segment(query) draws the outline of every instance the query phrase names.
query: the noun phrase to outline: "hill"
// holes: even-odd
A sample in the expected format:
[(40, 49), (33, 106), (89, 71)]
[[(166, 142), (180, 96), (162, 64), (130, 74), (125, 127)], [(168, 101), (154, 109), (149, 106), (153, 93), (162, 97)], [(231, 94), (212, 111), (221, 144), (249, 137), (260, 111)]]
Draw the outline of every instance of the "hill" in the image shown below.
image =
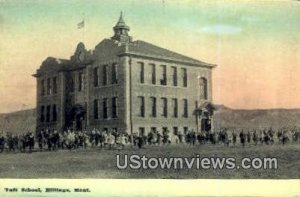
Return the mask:
[(34, 131), (36, 126), (36, 110), (34, 109), (27, 109), (29, 110), (24, 110), (10, 113), (0, 114), (0, 131), (16, 133), (24, 133), (28, 131)]
[(220, 107), (215, 114), (215, 127), (218, 128), (223, 127), (234, 128), (266, 128), (270, 127), (275, 128), (290, 127), (288, 128), (295, 127), (300, 127), (300, 109), (256, 109), (252, 110), (232, 109), (225, 107)]
[[(215, 128), (220, 128), (224, 127), (231, 128), (267, 128), (271, 126), (274, 128), (289, 127), (300, 127), (300, 109), (258, 109), (252, 110), (232, 109), (222, 105), (217, 106), (218, 109), (215, 113), (214, 121), (215, 123)], [(3, 114), (0, 114), (0, 131), (7, 131), (15, 133), (22, 133), (28, 131), (28, 130), (33, 131), (35, 130), (36, 118), (36, 112), (34, 108), (26, 110)]]

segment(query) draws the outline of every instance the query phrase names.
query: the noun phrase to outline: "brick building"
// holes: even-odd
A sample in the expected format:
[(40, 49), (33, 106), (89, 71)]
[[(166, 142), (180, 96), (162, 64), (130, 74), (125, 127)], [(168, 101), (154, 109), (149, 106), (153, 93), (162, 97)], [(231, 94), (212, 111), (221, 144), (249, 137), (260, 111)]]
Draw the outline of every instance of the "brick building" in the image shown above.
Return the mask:
[(192, 129), (196, 131), (210, 130), (214, 108), (212, 104), (212, 69), (216, 66), (159, 47), (140, 40), (133, 41), (129, 34), (129, 28), (125, 23), (121, 14), (117, 24), (113, 27), (114, 33), (113, 37), (101, 41), (93, 51), (88, 51), (82, 42), (78, 44), (74, 54), (68, 60), (49, 57), (45, 60), (34, 75), (37, 80), (37, 130), (46, 129), (56, 129), (60, 131), (68, 128), (88, 130), (94, 128), (102, 130), (115, 130), (120, 131), (146, 133), (152, 130), (162, 131), (166, 130), (178, 132), (178, 130), (185, 131)]

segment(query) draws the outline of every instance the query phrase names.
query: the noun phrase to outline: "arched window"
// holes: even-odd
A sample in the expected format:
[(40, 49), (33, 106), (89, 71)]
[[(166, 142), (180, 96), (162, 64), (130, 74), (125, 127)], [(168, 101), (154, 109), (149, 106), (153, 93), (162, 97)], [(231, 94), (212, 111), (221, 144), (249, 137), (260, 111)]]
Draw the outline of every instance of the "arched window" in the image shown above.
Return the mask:
[(207, 87), (207, 79), (203, 77), (201, 78), (200, 79), (200, 99), (202, 99), (206, 100), (208, 96)]

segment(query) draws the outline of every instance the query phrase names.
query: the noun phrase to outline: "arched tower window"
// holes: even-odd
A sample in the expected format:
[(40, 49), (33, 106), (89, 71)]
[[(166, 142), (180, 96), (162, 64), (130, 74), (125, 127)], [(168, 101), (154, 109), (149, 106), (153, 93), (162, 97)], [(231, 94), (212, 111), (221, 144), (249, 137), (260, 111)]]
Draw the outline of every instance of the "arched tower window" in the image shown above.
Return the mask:
[(200, 80), (200, 99), (202, 99), (207, 100), (208, 96), (207, 85), (207, 79), (203, 77), (201, 77)]

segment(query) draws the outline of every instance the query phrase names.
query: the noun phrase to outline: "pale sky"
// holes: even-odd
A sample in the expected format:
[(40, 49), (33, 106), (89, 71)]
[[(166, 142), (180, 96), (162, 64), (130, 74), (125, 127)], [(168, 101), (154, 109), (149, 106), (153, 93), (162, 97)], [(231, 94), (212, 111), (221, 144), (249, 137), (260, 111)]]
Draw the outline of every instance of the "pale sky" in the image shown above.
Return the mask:
[[(131, 27), (130, 34), (134, 40), (143, 40), (206, 62), (219, 65), (213, 72), (213, 98), (215, 104), (223, 104), (229, 107), (249, 109), (256, 108), (300, 108), (300, 1), (243, 1), (231, 0), (215, 1), (211, 0), (203, 1), (152, 0), (148, 1), (134, 0), (103, 0), (99, 1), (93, 0), (34, 0), (1, 0), (0, 6), (0, 113), (36, 107), (36, 81), (31, 75), (35, 73), (43, 60), (50, 56), (62, 58), (69, 58), (73, 53), (78, 42), (83, 41), (88, 49), (93, 49), (102, 39), (111, 37), (113, 33), (112, 27), (116, 24), (121, 10), (123, 10), (125, 22)], [(85, 17), (85, 29), (77, 29), (77, 24)]]

